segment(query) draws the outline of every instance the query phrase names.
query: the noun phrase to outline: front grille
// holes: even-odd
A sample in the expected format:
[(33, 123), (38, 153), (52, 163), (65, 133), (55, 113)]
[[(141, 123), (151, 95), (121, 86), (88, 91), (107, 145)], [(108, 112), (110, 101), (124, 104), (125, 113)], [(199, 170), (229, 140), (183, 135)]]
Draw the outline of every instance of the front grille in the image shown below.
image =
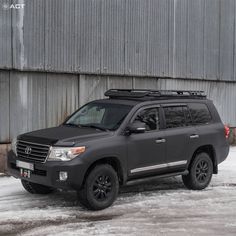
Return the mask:
[(48, 145), (41, 144), (28, 142), (20, 140), (18, 140), (17, 143), (17, 156), (24, 159), (29, 160), (36, 162), (41, 162), (41, 163), (45, 162), (48, 155), (50, 146)]

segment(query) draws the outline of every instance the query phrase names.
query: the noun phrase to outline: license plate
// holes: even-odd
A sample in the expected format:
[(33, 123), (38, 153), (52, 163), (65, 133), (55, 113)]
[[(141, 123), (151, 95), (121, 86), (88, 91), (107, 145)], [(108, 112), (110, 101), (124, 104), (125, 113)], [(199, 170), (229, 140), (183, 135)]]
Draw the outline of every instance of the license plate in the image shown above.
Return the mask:
[(20, 168), (28, 170), (32, 170), (33, 172), (34, 168), (34, 164), (21, 161), (17, 160), (16, 162), (16, 166)]
[(21, 177), (28, 178), (32, 177), (31, 176), (31, 170), (28, 170), (20, 168), (20, 173)]

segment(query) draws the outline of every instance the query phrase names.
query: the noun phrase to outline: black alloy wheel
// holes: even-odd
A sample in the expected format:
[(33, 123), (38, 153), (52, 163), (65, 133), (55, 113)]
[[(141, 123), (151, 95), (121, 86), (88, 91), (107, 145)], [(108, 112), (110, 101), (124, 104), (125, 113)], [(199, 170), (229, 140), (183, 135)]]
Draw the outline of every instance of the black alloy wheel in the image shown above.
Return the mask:
[(206, 160), (202, 160), (197, 164), (196, 169), (196, 177), (197, 179), (200, 183), (204, 183), (206, 180), (208, 176), (209, 166), (207, 161)]
[(201, 190), (207, 187), (209, 184), (211, 180), (213, 173), (213, 163), (208, 153), (203, 152), (198, 154), (194, 157), (194, 158), (189, 167), (189, 171), (188, 175), (183, 175), (182, 178), (184, 184), (188, 189), (197, 190)]
[(112, 185), (111, 180), (109, 176), (107, 175), (100, 175), (102, 176), (98, 176), (98, 178), (94, 181), (93, 188), (93, 192), (94, 196), (98, 201), (102, 201), (106, 200), (109, 196), (110, 193), (111, 195)]
[(102, 165), (95, 166), (90, 172), (86, 178), (85, 181), (84, 185), (82, 189), (78, 191), (78, 199), (81, 204), (85, 207), (92, 210), (101, 210), (106, 208), (113, 204), (113, 203), (117, 197), (119, 189), (119, 183), (117, 174), (113, 167), (108, 164), (100, 164)]

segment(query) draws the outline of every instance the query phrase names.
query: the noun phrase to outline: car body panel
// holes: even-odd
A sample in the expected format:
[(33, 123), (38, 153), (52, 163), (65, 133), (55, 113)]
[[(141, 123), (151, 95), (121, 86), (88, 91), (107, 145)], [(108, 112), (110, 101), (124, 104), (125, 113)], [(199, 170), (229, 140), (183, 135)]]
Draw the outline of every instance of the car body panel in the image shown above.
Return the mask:
[[(151, 175), (156, 176), (160, 174), (183, 171), (187, 169), (195, 153), (200, 147), (208, 145), (213, 147), (216, 166), (227, 158), (229, 150), (228, 140), (224, 137), (224, 126), (221, 121), (217, 111), (212, 102), (207, 99), (169, 99), (150, 101), (142, 101), (119, 99), (104, 99), (96, 101), (103, 103), (109, 103), (130, 104), (132, 108), (118, 129), (114, 131), (102, 131), (98, 129), (75, 127), (67, 127), (64, 122), (61, 126), (31, 132), (26, 134), (20, 135), (18, 139), (31, 142), (45, 144), (52, 146), (63, 146), (65, 147), (72, 146), (76, 147), (81, 146), (86, 146), (87, 151), (70, 161), (47, 161), (44, 163), (34, 163), (36, 169), (40, 170), (46, 172), (45, 177), (33, 172), (29, 181), (57, 188), (64, 188), (81, 189), (85, 176), (90, 167), (101, 160), (109, 161), (114, 159), (119, 163), (122, 180), (121, 184), (126, 184), (126, 182), (135, 178), (140, 178)], [(127, 127), (138, 110), (143, 108), (152, 106), (159, 107), (164, 104), (167, 105), (183, 104), (187, 105), (192, 102), (203, 103), (207, 105), (212, 115), (212, 120), (210, 124), (195, 126), (197, 125), (170, 129), (165, 129), (165, 118), (163, 112), (160, 112), (160, 130), (152, 132), (146, 132), (142, 134), (126, 134)], [(20, 174), (19, 169), (15, 167), (17, 160), (32, 162), (31, 160), (18, 158), (11, 150), (8, 155), (8, 173), (14, 177), (24, 179)], [(66, 182), (58, 181), (59, 171), (68, 171), (69, 177)], [(155, 142), (159, 139), (164, 139), (166, 142)], [(191, 135), (198, 135), (198, 138), (190, 138)]]

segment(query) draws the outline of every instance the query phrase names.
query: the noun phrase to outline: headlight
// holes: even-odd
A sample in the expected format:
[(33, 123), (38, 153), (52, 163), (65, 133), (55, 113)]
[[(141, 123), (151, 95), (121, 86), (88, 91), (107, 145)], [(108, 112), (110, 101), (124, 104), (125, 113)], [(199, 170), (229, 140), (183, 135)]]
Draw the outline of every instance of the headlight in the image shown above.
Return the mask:
[(52, 147), (50, 151), (49, 158), (48, 156), (48, 161), (59, 161), (57, 160), (65, 161), (69, 161), (73, 159), (77, 156), (81, 154), (86, 150), (85, 146), (82, 146), (80, 147), (67, 148), (63, 147)]
[(17, 149), (16, 151), (17, 147), (16, 144), (17, 146), (17, 139), (15, 138), (14, 137), (11, 143), (11, 147), (12, 151), (16, 154), (14, 155), (17, 155)]

